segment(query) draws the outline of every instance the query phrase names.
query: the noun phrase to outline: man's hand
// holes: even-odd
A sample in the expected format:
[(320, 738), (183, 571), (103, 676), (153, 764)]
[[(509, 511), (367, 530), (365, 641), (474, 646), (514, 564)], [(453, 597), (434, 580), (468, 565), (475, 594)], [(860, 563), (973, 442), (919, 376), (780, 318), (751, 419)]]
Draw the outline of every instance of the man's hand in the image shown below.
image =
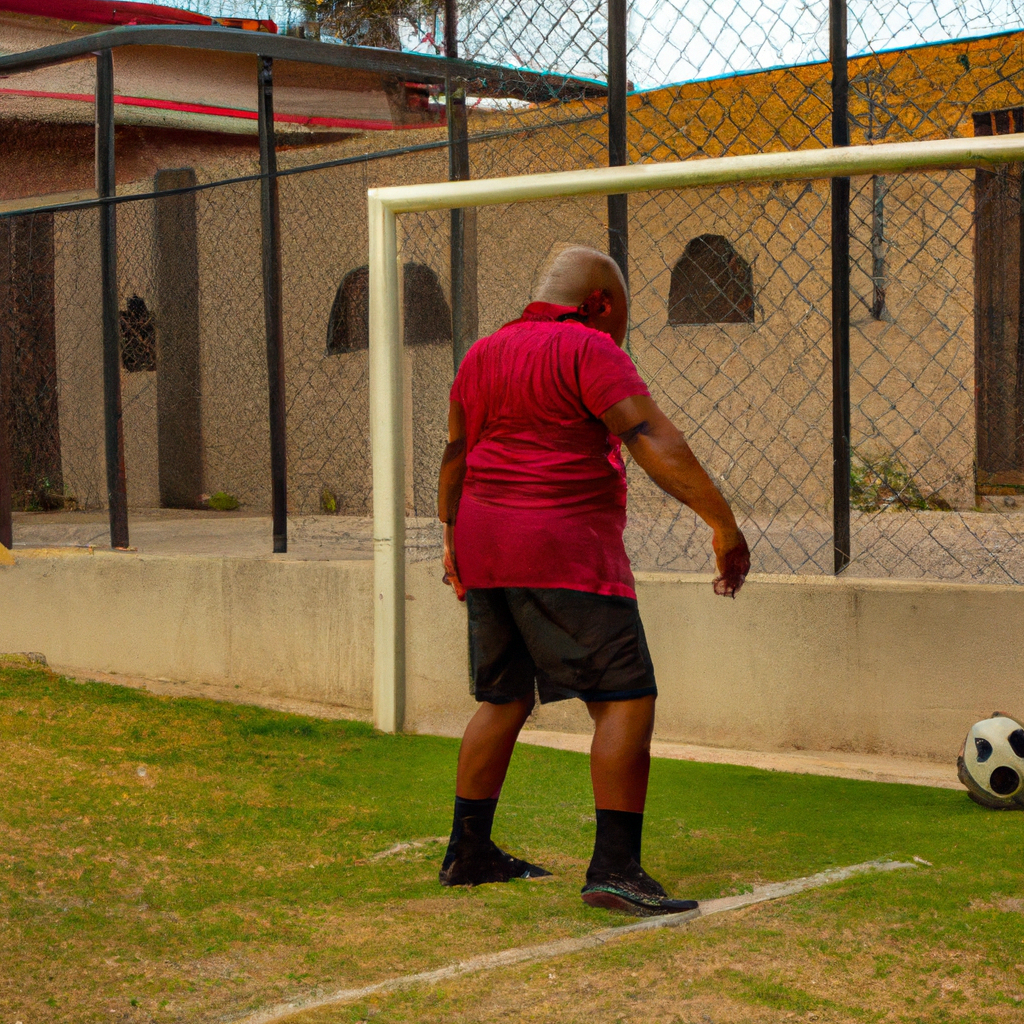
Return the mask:
[(750, 557), (748, 547), (743, 534), (738, 529), (728, 535), (716, 531), (712, 541), (719, 574), (713, 582), (714, 592), (719, 596), (735, 597), (741, 588), (750, 569)]
[(458, 600), (465, 601), (466, 595), (466, 590), (458, 576), (454, 552), (454, 529), (452, 525), (444, 524), (444, 545), (443, 562), (444, 570), (443, 581), (452, 587)]

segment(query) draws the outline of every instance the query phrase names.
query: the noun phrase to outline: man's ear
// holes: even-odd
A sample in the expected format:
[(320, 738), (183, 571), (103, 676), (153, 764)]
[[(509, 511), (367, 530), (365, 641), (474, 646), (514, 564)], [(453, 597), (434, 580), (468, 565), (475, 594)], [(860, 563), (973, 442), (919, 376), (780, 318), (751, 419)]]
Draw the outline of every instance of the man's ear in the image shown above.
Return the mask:
[(595, 289), (578, 307), (577, 312), (587, 319), (604, 317), (609, 315), (612, 310), (612, 295), (605, 289)]

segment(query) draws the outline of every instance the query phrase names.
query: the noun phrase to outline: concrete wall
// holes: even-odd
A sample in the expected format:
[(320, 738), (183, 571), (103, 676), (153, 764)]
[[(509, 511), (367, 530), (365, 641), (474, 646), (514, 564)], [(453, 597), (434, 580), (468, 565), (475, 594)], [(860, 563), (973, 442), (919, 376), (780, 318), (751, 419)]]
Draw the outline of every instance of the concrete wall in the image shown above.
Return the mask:
[(254, 692), (368, 709), (372, 656), (370, 620), (372, 564), (368, 562), (334, 562), (154, 556), (63, 549), (49, 553), (42, 549), (36, 553), (16, 552), (16, 566), (0, 570), (0, 650), (40, 650), (51, 663), (79, 668), (177, 680), (240, 685)]
[[(660, 685), (657, 738), (754, 750), (811, 749), (953, 758), (970, 724), (996, 710), (1020, 713), (1020, 680), (1024, 665), (1024, 587), (766, 576), (753, 577), (736, 602), (713, 598), (708, 576), (641, 573), (637, 590)], [(284, 556), (249, 559), (17, 551), (17, 565), (0, 568), (0, 651), (42, 651), (52, 663), (77, 669), (238, 686), (250, 692), (347, 706), (357, 713), (369, 709), (372, 665), (371, 562), (300, 562)], [(436, 563), (416, 563), (408, 568), (408, 730), (458, 735), (475, 706), (468, 692), (465, 611), (442, 584)], [(540, 727), (586, 732), (590, 725), (581, 704), (573, 700), (538, 710), (533, 721)]]

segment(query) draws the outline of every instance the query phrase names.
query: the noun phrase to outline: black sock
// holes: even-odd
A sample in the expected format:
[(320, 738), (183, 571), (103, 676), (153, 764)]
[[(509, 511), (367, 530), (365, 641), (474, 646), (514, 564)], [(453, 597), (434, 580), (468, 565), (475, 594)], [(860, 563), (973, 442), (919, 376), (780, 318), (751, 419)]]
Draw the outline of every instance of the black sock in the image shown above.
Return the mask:
[(456, 796), (455, 801), (452, 831), (442, 869), (447, 868), (454, 858), (457, 846), (464, 840), (484, 844), (489, 841), (496, 807), (498, 802), (497, 798), (473, 800)]
[(612, 874), (620, 874), (626, 871), (631, 860), (640, 865), (643, 818), (643, 813), (603, 809), (596, 809), (597, 825), (593, 858), (587, 872), (588, 882)]

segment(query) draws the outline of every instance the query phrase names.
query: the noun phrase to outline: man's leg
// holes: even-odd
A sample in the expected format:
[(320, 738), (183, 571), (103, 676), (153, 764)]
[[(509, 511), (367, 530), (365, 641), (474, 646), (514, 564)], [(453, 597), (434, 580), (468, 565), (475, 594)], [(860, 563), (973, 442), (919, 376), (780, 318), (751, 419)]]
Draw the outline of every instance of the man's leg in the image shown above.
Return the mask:
[(588, 904), (643, 915), (688, 911), (697, 908), (695, 900), (670, 900), (661, 886), (644, 871), (641, 865), (641, 846), (643, 819), (650, 767), (650, 744), (653, 731), (655, 696), (646, 696), (629, 700), (589, 702), (588, 709), (596, 725), (591, 751), (591, 773), (594, 792), (597, 824), (594, 851), (582, 897)]
[(586, 706), (596, 726), (591, 748), (591, 774), (596, 808), (643, 814), (650, 767), (650, 746), (654, 722), (655, 696), (647, 696), (631, 700), (591, 702)]
[(503, 704), (482, 702), (465, 730), (459, 753), (456, 786), (456, 796), (470, 800), (497, 799), (505, 777), (519, 732), (533, 709), (534, 700), (532, 695), (528, 698)]
[(529, 697), (503, 704), (482, 702), (466, 729), (459, 753), (453, 826), (448, 848), (439, 876), (443, 885), (472, 885), (508, 881), (514, 878), (539, 877), (550, 874), (546, 870), (513, 857), (497, 848), (490, 838), (496, 806), (518, 735), (533, 708), (533, 694)]

